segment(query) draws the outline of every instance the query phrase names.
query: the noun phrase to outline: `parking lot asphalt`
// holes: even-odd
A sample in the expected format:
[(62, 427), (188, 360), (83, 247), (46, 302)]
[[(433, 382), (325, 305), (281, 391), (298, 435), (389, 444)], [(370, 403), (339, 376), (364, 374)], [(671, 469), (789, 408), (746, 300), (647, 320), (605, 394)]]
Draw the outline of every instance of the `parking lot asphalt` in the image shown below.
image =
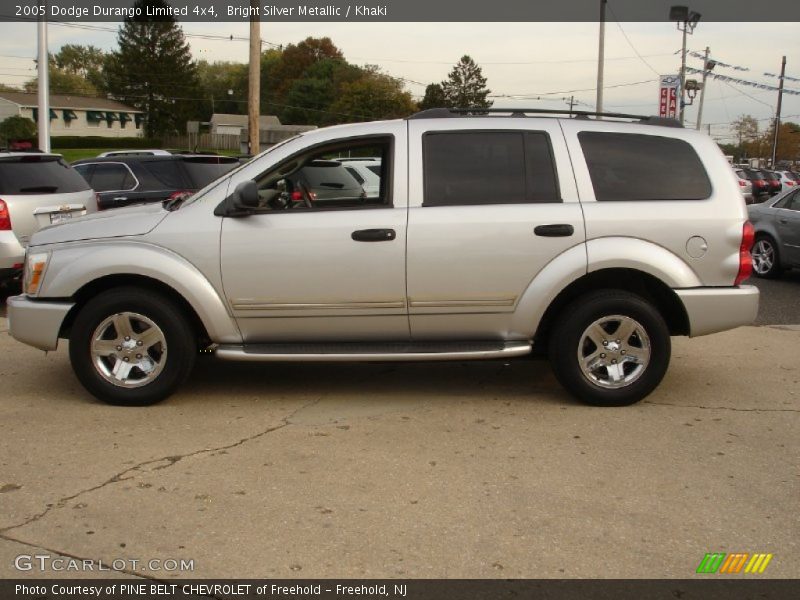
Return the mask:
[[(404, 578), (629, 577), (691, 577), (706, 552), (769, 552), (775, 555), (763, 577), (798, 577), (800, 527), (797, 513), (800, 415), (799, 327), (749, 327), (696, 339), (675, 338), (672, 366), (660, 388), (638, 406), (603, 410), (577, 404), (559, 388), (546, 362), (392, 364), (234, 364), (203, 357), (188, 384), (165, 403), (144, 409), (103, 406), (84, 392), (70, 370), (65, 345), (48, 355), (11, 340), (5, 319), (0, 319), (0, 577), (65, 575), (15, 570), (15, 556), (35, 554), (125, 562), (125, 571), (145, 577), (400, 577)], [(145, 563), (150, 560), (194, 560), (192, 571), (152, 570)]]

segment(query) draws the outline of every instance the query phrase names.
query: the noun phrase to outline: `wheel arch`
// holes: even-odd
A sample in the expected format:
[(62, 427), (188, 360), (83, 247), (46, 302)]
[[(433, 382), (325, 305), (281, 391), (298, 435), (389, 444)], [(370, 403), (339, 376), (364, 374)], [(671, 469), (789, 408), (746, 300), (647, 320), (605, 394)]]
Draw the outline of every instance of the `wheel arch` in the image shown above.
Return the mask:
[(548, 306), (539, 322), (533, 339), (538, 346), (545, 346), (554, 322), (564, 308), (574, 300), (589, 292), (605, 289), (615, 289), (633, 293), (652, 303), (664, 318), (671, 335), (689, 335), (690, 329), (689, 317), (681, 300), (671, 288), (653, 275), (635, 269), (625, 268), (608, 268), (588, 273), (573, 281), (558, 293)]

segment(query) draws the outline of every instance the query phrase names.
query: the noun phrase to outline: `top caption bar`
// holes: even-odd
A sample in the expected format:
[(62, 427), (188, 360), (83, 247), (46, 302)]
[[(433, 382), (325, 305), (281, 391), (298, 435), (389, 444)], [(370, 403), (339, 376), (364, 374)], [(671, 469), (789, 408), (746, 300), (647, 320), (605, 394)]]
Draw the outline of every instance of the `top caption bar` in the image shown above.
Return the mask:
[[(379, 0), (311, 2), (302, 1), (264, 0), (252, 3), (248, 0), (107, 0), (6, 0), (0, 10), (0, 21), (36, 20), (43, 17), (51, 21), (82, 22), (120, 22), (127, 17), (154, 20), (176, 19), (185, 22), (246, 22), (253, 16), (268, 22), (592, 22), (599, 21), (601, 0), (427, 0)], [(687, 5), (707, 22), (757, 22), (776, 20), (783, 22), (800, 22), (800, 3), (796, 0), (761, 0), (757, 3), (734, 0), (608, 0), (616, 19), (622, 22), (650, 22), (669, 21), (670, 6), (677, 4)]]

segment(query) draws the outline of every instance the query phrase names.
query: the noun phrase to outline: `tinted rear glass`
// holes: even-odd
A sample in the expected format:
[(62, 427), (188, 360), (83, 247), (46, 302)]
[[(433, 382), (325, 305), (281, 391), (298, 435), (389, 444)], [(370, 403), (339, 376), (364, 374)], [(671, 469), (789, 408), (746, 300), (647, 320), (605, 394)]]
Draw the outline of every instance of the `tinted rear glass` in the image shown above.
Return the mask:
[(88, 183), (62, 159), (58, 159), (50, 157), (28, 156), (6, 160), (0, 160), (0, 194), (7, 194), (12, 195), (23, 194), (71, 193), (90, 189)]
[(601, 132), (580, 132), (579, 138), (591, 177), (597, 201), (701, 200), (708, 198), (712, 191), (711, 184), (702, 163), (691, 145), (682, 140), (651, 135)]
[(186, 159), (182, 161), (185, 168), (192, 183), (191, 188), (200, 189), (216, 179), (234, 168), (239, 166), (239, 161), (234, 158), (203, 157), (199, 158)]
[(295, 176), (295, 177), (304, 179), (312, 188), (347, 189), (359, 188), (361, 186), (343, 166), (305, 166)]
[(499, 204), (512, 204), (534, 202), (555, 202), (559, 201), (548, 137), (542, 132), (447, 132), (426, 134), (423, 140), (425, 189), (424, 206)]
[(140, 163), (143, 168), (147, 170), (152, 177), (152, 181), (146, 186), (151, 189), (170, 189), (177, 190), (189, 187), (179, 169), (177, 161), (173, 160), (165, 160), (155, 161), (143, 161)]
[(100, 163), (96, 164), (91, 176), (90, 184), (94, 190), (99, 192), (108, 191), (119, 191), (130, 190), (135, 187), (136, 183), (128, 167), (123, 164), (117, 163)]

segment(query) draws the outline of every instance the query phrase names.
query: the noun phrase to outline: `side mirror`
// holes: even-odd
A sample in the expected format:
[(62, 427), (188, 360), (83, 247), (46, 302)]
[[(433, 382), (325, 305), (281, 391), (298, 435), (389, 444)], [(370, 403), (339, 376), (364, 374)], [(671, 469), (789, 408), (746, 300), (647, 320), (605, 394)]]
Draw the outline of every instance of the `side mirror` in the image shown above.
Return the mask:
[(231, 196), (231, 200), (233, 208), (239, 210), (247, 210), (257, 208), (259, 204), (259, 199), (258, 188), (254, 180), (248, 180), (238, 184)]
[(214, 212), (215, 216), (236, 217), (246, 216), (252, 214), (259, 205), (260, 200), (259, 197), (257, 184), (252, 180), (248, 180), (238, 184), (232, 193), (215, 208)]

